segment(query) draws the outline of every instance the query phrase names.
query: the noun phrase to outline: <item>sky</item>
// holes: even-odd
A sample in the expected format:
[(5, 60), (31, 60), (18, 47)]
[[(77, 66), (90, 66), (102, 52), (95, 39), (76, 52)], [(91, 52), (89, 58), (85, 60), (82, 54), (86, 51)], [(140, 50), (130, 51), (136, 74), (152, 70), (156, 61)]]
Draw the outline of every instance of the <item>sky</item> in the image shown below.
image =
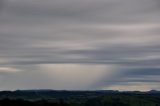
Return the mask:
[(0, 90), (34, 89), (44, 89), (67, 90), (125, 90), (132, 91), (136, 90), (145, 91), (153, 89), (160, 90), (160, 9), (160, 0), (0, 0)]

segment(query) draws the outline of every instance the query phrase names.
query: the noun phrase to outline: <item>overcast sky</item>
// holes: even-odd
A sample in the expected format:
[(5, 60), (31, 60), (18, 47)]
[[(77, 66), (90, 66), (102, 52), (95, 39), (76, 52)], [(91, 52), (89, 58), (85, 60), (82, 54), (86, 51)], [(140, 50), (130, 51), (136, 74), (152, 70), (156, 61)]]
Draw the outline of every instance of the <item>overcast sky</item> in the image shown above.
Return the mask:
[(153, 89), (160, 90), (160, 0), (0, 0), (0, 90), (32, 89), (42, 89), (75, 90), (94, 90), (99, 89), (134, 90), (149, 90)]

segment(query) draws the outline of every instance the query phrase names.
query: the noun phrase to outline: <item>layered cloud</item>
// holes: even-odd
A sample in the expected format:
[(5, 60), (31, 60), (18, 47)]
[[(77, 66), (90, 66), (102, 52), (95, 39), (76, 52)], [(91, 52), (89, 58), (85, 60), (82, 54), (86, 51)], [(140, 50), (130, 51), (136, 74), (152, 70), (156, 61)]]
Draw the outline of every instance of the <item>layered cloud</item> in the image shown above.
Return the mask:
[[(144, 86), (140, 87), (135, 87), (135, 90), (143, 90), (155, 88), (156, 89), (160, 89), (160, 87), (157, 87), (160, 79), (156, 77), (160, 75), (159, 71), (160, 57), (160, 45), (159, 41), (160, 37), (160, 25), (159, 0), (120, 0), (122, 1), (114, 0), (38, 0), (2, 0), (0, 7), (0, 73), (7, 73), (0, 76), (2, 80), (0, 84), (4, 85), (2, 89), (41, 88), (64, 89), (107, 89), (111, 88), (118, 89), (127, 88), (125, 89), (134, 90), (127, 87), (137, 85), (137, 83), (143, 83), (147, 84), (147, 88)], [(80, 74), (79, 78), (75, 80), (75, 84), (69, 84), (66, 82), (73, 82), (75, 77), (68, 78), (73, 75), (77, 76)], [(148, 80), (148, 76), (152, 76), (152, 80), (153, 84)], [(91, 71), (97, 69), (96, 74), (92, 75)], [(28, 77), (32, 73), (37, 74), (37, 77), (32, 76)], [(143, 80), (138, 76), (143, 75)], [(74, 64), (78, 65), (73, 68)], [(17, 80), (23, 81), (18, 83)], [(98, 65), (98, 69), (94, 67)], [(20, 75), (20, 79), (16, 77)], [(58, 77), (54, 76), (56, 73)], [(41, 82), (45, 83), (44, 86)], [(55, 67), (59, 67), (56, 70)], [(66, 71), (64, 67), (68, 69)], [(42, 76), (39, 79), (38, 76)], [(54, 82), (52, 78), (52, 77), (54, 77)]]

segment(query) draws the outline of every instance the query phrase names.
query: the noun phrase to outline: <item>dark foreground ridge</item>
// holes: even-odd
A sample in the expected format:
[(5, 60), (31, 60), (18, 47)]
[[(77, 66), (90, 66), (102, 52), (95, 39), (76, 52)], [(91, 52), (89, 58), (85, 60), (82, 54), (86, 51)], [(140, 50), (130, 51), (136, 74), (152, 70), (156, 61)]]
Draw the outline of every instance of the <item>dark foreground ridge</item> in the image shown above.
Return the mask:
[(160, 106), (160, 91), (153, 90), (146, 92), (132, 91), (134, 92), (128, 91), (122, 91), (124, 92), (110, 90), (106, 90), (88, 91), (72, 91), (58, 90), (60, 91), (54, 90), (19, 90), (15, 91), (1, 91), (0, 94), (0, 106)]

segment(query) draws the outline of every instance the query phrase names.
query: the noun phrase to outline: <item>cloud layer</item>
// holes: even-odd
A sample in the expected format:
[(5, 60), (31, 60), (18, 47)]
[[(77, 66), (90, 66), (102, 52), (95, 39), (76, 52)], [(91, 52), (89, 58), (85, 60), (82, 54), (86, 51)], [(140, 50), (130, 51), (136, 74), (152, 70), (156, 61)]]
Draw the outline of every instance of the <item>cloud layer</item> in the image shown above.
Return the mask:
[[(160, 48), (159, 50), (160, 45), (159, 41), (160, 37), (160, 16), (159, 9), (160, 2), (157, 0), (120, 0), (122, 1), (114, 0), (39, 0), (2, 0), (0, 4), (0, 79), (2, 79), (0, 83), (3, 87), (1, 89), (19, 89), (41, 88), (64, 89), (126, 89), (133, 90), (131, 86), (136, 86), (134, 90), (160, 89), (158, 85), (160, 80), (157, 76), (160, 76)], [(69, 84), (66, 82), (72, 82), (75, 78), (68, 79), (68, 72), (72, 75), (78, 76), (78, 73), (82, 73), (80, 78), (76, 80), (78, 84)], [(99, 67), (93, 76), (91, 70), (95, 70), (95, 65)], [(148, 78), (149, 76), (152, 77), (152, 85)], [(38, 77), (35, 78), (34, 76), (28, 77), (32, 73)], [(143, 75), (143, 80), (138, 78)], [(140, 86), (140, 83), (144, 83), (144, 86)], [(38, 78), (39, 75), (45, 79)], [(116, 81), (114, 77), (120, 78)], [(67, 66), (67, 71), (63, 68)], [(58, 72), (58, 77), (54, 76)], [(76, 67), (72, 68), (76, 63)], [(57, 70), (53, 68), (58, 67)], [(41, 82), (45, 83), (44, 86)], [(71, 68), (69, 72), (69, 67)]]

